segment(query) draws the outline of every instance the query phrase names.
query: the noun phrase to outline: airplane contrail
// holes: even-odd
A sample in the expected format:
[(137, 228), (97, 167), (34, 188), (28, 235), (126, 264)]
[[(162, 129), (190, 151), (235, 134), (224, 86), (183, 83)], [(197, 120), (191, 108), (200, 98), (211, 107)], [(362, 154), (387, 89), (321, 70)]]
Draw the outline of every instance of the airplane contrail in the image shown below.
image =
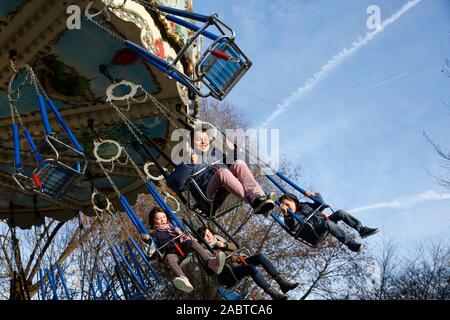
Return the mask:
[(408, 73), (404, 73), (402, 74), (389, 79), (383, 81), (375, 84), (363, 89), (362, 91), (368, 90), (371, 89), (382, 86), (386, 84), (401, 78), (407, 75), (408, 75)]
[(430, 190), (420, 194), (408, 197), (405, 197), (388, 202), (383, 202), (375, 204), (360, 207), (349, 210), (349, 212), (353, 213), (367, 211), (377, 209), (400, 209), (413, 207), (418, 204), (428, 201), (435, 201), (450, 200), (450, 193), (439, 193)]
[(332, 71), (354, 53), (369, 43), (375, 36), (384, 31), (386, 27), (397, 21), (401, 16), (420, 3), (423, 0), (411, 0), (405, 4), (395, 13), (381, 23), (380, 27), (373, 31), (369, 32), (363, 37), (359, 37), (357, 41), (353, 42), (350, 47), (345, 48), (335, 55), (317, 72), (305, 82), (303, 86), (299, 88), (289, 96), (281, 103), (276, 107), (275, 111), (262, 122), (258, 127), (264, 127), (280, 115), (295, 102), (303, 97), (308, 92), (312, 90), (316, 86)]

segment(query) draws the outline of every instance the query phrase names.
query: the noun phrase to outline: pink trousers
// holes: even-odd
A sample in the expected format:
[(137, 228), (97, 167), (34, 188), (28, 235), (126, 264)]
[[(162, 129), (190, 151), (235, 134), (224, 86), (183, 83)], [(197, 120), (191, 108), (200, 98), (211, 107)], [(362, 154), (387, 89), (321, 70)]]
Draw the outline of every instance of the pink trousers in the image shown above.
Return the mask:
[(228, 169), (219, 169), (211, 179), (207, 187), (206, 196), (210, 199), (214, 198), (217, 191), (222, 187), (223, 187), (247, 203), (252, 204), (255, 198), (264, 195), (264, 192), (261, 187), (255, 179), (247, 165), (244, 161), (238, 160)]

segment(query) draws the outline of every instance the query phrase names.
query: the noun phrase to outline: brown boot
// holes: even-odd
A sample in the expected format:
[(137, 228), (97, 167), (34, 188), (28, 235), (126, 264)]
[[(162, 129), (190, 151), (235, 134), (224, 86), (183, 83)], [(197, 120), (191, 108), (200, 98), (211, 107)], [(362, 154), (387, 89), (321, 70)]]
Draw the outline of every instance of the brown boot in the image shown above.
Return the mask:
[(292, 282), (286, 279), (285, 279), (280, 275), (279, 275), (274, 278), (275, 280), (278, 284), (283, 293), (285, 293), (296, 288), (299, 284), (298, 282)]
[(287, 300), (288, 298), (287, 296), (270, 287), (264, 291), (274, 300)]

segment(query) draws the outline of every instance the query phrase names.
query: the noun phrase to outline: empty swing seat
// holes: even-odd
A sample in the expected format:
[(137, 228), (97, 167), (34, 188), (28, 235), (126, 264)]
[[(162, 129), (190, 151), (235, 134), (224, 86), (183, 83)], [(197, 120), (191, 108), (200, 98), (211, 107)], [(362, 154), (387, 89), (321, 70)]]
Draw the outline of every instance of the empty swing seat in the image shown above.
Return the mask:
[[(207, 51), (197, 67), (197, 72), (199, 77), (206, 86), (216, 95), (222, 98), (226, 96), (247, 71), (250, 67), (251, 63), (235, 43), (232, 39), (218, 41), (211, 49)], [(227, 57), (227, 59), (218, 57), (218, 54), (223, 57)]]
[[(87, 167), (87, 161), (84, 154), (51, 136), (46, 136), (43, 141), (36, 150), (25, 162), (23, 166), (33, 171), (29, 172), (23, 171), (18, 171), (13, 175), (16, 182), (23, 190), (34, 192), (56, 199), (61, 200), (69, 188), (79, 177), (83, 176)], [(34, 164), (37, 153), (40, 160), (37, 166)], [(72, 162), (63, 162), (63, 155)]]
[[(87, 159), (83, 148), (59, 112), (55, 104), (46, 94), (38, 80), (37, 76), (29, 65), (25, 65), (16, 71), (8, 83), (8, 98), (11, 111), (14, 151), (14, 171), (12, 175), (14, 180), (22, 190), (37, 193), (60, 200), (74, 180), (83, 175), (87, 168)], [(29, 130), (20, 122), (15, 121), (16, 116), (20, 121), (20, 114), (15, 105), (20, 95), (19, 89), (29, 82), (34, 87), (45, 134), (38, 146)], [(63, 137), (69, 141), (68, 144), (57, 138), (58, 134), (52, 130), (47, 111), (48, 107), (51, 111), (62, 128)], [(29, 157), (22, 162), (21, 154), (20, 129), (29, 145)], [(21, 69), (26, 69), (27, 76), (30, 80), (19, 85), (17, 89), (13, 89), (13, 83)]]
[(45, 163), (44, 165), (37, 169), (35, 173), (39, 178), (41, 182), (42, 188), (42, 192), (47, 195), (51, 197), (57, 198), (61, 198), (67, 189), (72, 183), (76, 179), (81, 175), (73, 171), (68, 169), (63, 166), (51, 163)]

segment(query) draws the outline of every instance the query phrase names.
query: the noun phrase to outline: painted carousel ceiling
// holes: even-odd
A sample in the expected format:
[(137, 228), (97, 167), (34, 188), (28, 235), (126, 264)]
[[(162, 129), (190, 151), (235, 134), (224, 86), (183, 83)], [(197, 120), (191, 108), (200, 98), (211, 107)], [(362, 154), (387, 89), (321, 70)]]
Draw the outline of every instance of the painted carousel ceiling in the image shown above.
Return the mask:
[[(96, 164), (92, 154), (93, 146), (91, 132), (88, 125), (89, 120), (93, 121), (93, 125), (102, 138), (115, 140), (125, 145), (131, 144), (133, 137), (114, 110), (106, 101), (106, 90), (113, 80), (126, 80), (140, 85), (165, 105), (174, 110), (176, 106), (186, 104), (186, 99), (175, 82), (143, 62), (131, 51), (98, 27), (84, 19), (80, 30), (66, 30), (66, 7), (71, 4), (76, 4), (83, 8), (90, 2), (85, 0), (73, 1), (31, 0), (0, 1), (0, 219), (11, 219), (11, 208), (14, 213), (14, 223), (22, 229), (43, 223), (43, 215), (61, 220), (72, 219), (80, 210), (89, 215), (93, 214), (90, 200), (91, 192), (91, 183), (85, 179), (78, 180), (68, 191), (63, 201), (54, 201), (44, 198), (38, 198), (36, 211), (32, 194), (21, 192), (11, 179), (13, 168), (13, 149), (11, 123), (7, 95), (7, 83), (13, 72), (9, 65), (9, 55), (12, 49), (17, 52), (17, 63), (30, 64), (47, 95), (54, 101), (61, 114), (88, 154), (89, 169), (96, 187), (113, 199), (113, 190)], [(143, 38), (154, 42), (148, 47), (158, 50), (157, 54), (166, 59), (176, 52), (163, 34), (158, 31), (155, 23), (144, 14), (140, 15), (134, 11), (127, 14), (129, 18), (115, 16), (110, 20), (111, 27), (129, 39), (142, 42), (143, 32), (138, 23), (144, 19), (153, 26), (153, 33)], [(152, 103), (132, 103), (127, 117), (159, 145), (164, 148), (169, 148), (168, 138), (171, 131), (169, 122)], [(37, 142), (44, 134), (35, 90), (31, 85), (21, 89), (21, 96), (16, 106), (25, 124)], [(138, 180), (137, 173), (130, 167), (124, 167), (114, 179), (121, 192), (134, 200), (143, 187), (143, 182)], [(160, 1), (167, 5), (183, 9), (190, 4), (183, 0)], [(169, 29), (180, 40), (188, 36), (184, 31), (172, 25)], [(131, 149), (127, 149), (139, 166), (146, 161)], [(51, 117), (50, 121), (57, 132), (61, 129), (55, 119)], [(126, 88), (113, 92), (117, 96), (129, 93)], [(98, 0), (94, 4), (101, 9), (102, 2)], [(19, 74), (17, 82), (24, 76)]]

